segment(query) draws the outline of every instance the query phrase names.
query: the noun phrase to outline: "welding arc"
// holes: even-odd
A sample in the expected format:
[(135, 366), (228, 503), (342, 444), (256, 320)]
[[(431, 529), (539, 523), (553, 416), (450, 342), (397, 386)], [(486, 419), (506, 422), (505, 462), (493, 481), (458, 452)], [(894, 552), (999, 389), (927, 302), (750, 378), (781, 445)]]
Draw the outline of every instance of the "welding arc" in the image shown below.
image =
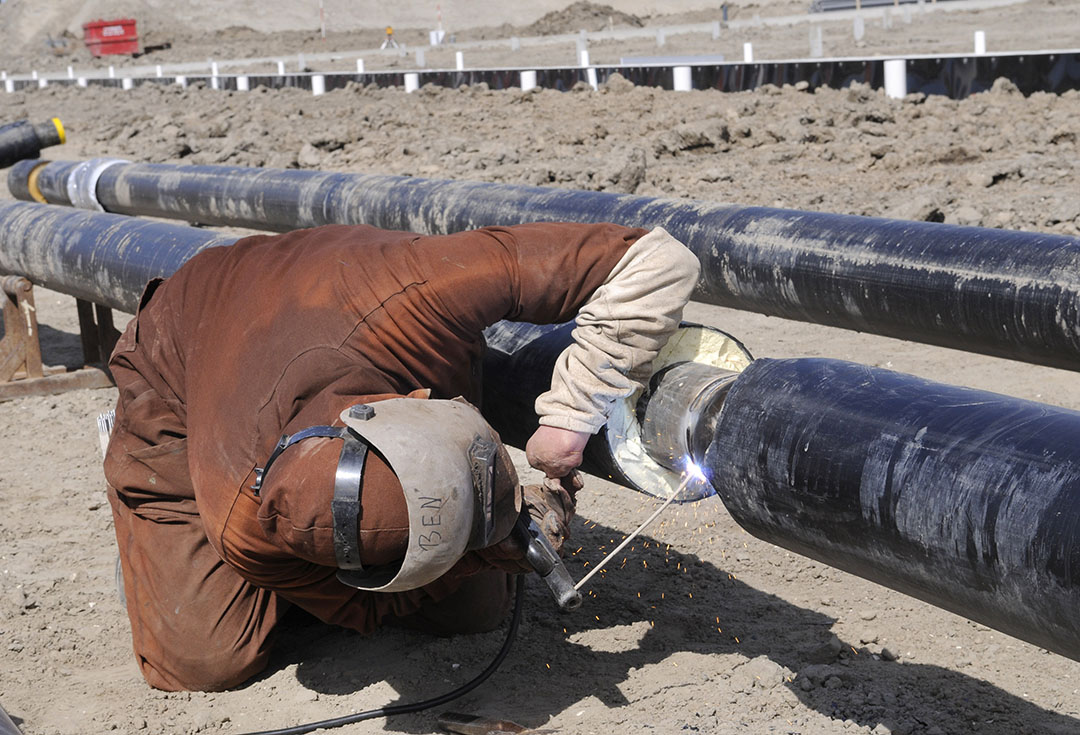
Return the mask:
[(632, 532), (613, 550), (606, 556), (601, 561), (596, 567), (575, 584), (574, 590), (580, 590), (584, 584), (603, 568), (609, 560), (623, 549), (670, 505), (680, 494), (694, 476), (688, 472), (686, 478), (682, 483), (677, 491), (670, 496), (660, 507)]

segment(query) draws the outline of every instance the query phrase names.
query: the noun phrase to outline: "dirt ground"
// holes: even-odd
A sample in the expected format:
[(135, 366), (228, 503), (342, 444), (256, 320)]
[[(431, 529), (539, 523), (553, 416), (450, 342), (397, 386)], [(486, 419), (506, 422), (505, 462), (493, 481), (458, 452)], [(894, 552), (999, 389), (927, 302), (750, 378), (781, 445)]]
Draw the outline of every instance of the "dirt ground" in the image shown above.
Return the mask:
[[(1080, 234), (1079, 94), (1019, 96), (1006, 84), (962, 102), (914, 97), (894, 102), (864, 88), (811, 94), (791, 88), (733, 94), (664, 92), (614, 82), (596, 93), (422, 89), (418, 94), (354, 87), (317, 98), (294, 90), (221, 93), (197, 87), (118, 90), (52, 88), (0, 97), (0, 122), (60, 115), (71, 142), (47, 153), (57, 159), (110, 155), (140, 160), (299, 167), (561, 186)], [(715, 498), (675, 508), (636, 543), (624, 566), (595, 581), (582, 609), (560, 615), (541, 584), (530, 584), (521, 632), (508, 659), (489, 683), (444, 709), (482, 714), (564, 733), (919, 733), (1080, 733), (1080, 664), (762, 542), (738, 529)], [(131, 657), (128, 624), (113, 588), (115, 544), (101, 473), (95, 416), (113, 405), (115, 390), (98, 390), (0, 403), (0, 702), (27, 733), (235, 733), (283, 726), (436, 695), (465, 682), (494, 656), (504, 633), (440, 639), (394, 629), (366, 638), (297, 615), (291, 618), (268, 670), (240, 689), (219, 694), (155, 692), (144, 684)], [(737, 334), (756, 356), (827, 356), (880, 366), (1080, 410), (1080, 382), (1073, 373), (692, 303), (685, 317)], [(580, 501), (568, 566), (578, 578), (655, 507), (655, 500), (592, 478)], [(77, 364), (80, 350), (73, 299), (39, 289), (36, 300), (47, 363)], [(435, 733), (434, 712), (350, 726), (341, 732)]]

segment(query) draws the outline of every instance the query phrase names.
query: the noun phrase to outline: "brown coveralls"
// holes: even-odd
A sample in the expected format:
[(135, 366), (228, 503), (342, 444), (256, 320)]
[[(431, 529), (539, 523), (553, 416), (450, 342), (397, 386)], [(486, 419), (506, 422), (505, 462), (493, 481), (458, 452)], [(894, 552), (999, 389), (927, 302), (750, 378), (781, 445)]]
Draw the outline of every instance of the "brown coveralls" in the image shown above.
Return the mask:
[[(371, 593), (337, 581), (330, 506), (341, 441), (309, 438), (286, 451), (273, 466), (259, 498), (251, 491), (255, 467), (263, 465), (281, 435), (319, 424), (336, 424), (339, 413), (352, 404), (430, 389), (434, 398), (464, 397), (478, 404), (484, 328), (502, 319), (547, 323), (571, 320), (643, 231), (614, 226), (546, 223), (428, 237), (361, 226), (330, 226), (280, 235), (253, 237), (197, 255), (167, 280), (151, 283), (133, 320), (118, 343), (110, 364), (119, 389), (116, 423), (105, 461), (136, 657), (145, 679), (156, 688), (214, 690), (235, 686), (266, 666), (274, 627), (291, 602), (327, 622), (370, 633), (386, 617), (411, 619), (445, 631), (488, 629), (498, 624), (509, 603), (509, 579), (468, 556), (435, 583), (407, 593)], [(388, 563), (403, 556), (409, 528), (400, 485), (389, 467), (371, 452), (362, 487), (361, 560), (366, 565)]]

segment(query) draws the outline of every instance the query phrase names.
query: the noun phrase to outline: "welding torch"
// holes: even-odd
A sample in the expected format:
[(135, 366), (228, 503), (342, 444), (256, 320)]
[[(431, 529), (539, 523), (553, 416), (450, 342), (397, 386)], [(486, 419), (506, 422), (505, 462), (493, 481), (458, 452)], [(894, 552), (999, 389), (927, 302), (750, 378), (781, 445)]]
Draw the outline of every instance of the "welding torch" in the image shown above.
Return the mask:
[(552, 593), (559, 608), (565, 611), (577, 609), (582, 603), (582, 596), (557, 552), (527, 511), (523, 511), (516, 523), (512, 535), (517, 544), (524, 550), (525, 559), (533, 569), (547, 584)]

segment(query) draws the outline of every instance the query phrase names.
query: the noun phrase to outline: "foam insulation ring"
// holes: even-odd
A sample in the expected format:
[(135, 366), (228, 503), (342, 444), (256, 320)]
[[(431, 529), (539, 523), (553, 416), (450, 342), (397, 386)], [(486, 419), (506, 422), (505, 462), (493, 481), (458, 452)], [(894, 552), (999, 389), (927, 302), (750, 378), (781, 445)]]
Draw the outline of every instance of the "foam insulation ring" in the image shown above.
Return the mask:
[(38, 179), (42, 171), (49, 162), (43, 161), (33, 167), (27, 177), (27, 190), (33, 201), (44, 204), (49, 203), (46, 198), (42, 193), (38, 185)]
[[(680, 491), (685, 476), (669, 469), (655, 461), (645, 450), (636, 408), (642, 389), (615, 403), (604, 430), (607, 443), (616, 464), (628, 480), (642, 492), (665, 499), (679, 492), (681, 502), (696, 500), (714, 494), (711, 486), (706, 480), (693, 480)], [(707, 326), (683, 323), (652, 362), (652, 375), (667, 367), (682, 362), (695, 362), (738, 373), (743, 371), (754, 359), (740, 342), (729, 334)]]

